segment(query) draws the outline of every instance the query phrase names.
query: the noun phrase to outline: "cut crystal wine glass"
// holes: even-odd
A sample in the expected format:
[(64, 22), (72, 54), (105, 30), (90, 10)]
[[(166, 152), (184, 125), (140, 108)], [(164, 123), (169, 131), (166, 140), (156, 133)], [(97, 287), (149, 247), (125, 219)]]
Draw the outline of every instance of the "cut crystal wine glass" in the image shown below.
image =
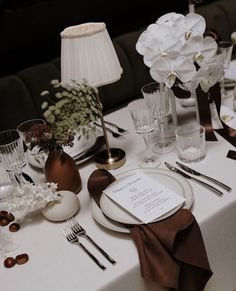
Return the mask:
[(153, 147), (153, 151), (157, 153), (166, 153), (170, 152), (174, 149), (174, 145), (171, 141), (166, 139), (166, 132), (168, 129), (168, 121), (170, 110), (170, 97), (169, 90), (163, 83), (153, 82), (143, 86), (141, 90), (147, 105), (153, 113), (154, 117), (157, 120), (160, 132), (160, 141)]
[(22, 139), (17, 130), (8, 130), (0, 132), (0, 160), (2, 168), (9, 174), (10, 181), (9, 186), (4, 188), (4, 199), (11, 197), (14, 191), (17, 184), (21, 184), (24, 183), (24, 178), (23, 178), (21, 169), (25, 163), (25, 159), (24, 152), (23, 143)]
[(233, 43), (228, 41), (220, 41), (218, 44), (218, 53), (223, 53), (224, 62), (223, 63), (223, 73), (221, 83), (221, 94), (222, 98), (226, 98), (227, 96), (225, 88), (225, 70), (229, 68), (232, 56), (233, 47)]
[[(34, 139), (37, 143), (37, 136), (35, 136), (32, 130), (33, 127), (39, 124), (45, 124), (45, 121), (42, 119), (29, 119), (31, 120), (27, 120), (18, 125), (17, 130), (21, 136), (25, 146), (28, 150), (32, 150), (31, 149), (30, 147), (32, 142), (34, 142)], [(38, 162), (43, 165), (45, 164), (45, 153), (41, 151), (39, 147), (35, 147), (34, 151), (31, 153)]]
[(154, 118), (151, 110), (149, 110), (146, 106), (144, 99), (140, 99), (138, 100), (132, 101), (128, 106), (135, 128), (137, 134), (141, 135), (144, 139), (144, 140), (146, 147), (145, 155), (139, 159), (139, 166), (143, 168), (154, 168), (160, 165), (161, 162), (159, 161), (157, 157), (151, 150), (151, 136), (155, 128), (154, 122)]

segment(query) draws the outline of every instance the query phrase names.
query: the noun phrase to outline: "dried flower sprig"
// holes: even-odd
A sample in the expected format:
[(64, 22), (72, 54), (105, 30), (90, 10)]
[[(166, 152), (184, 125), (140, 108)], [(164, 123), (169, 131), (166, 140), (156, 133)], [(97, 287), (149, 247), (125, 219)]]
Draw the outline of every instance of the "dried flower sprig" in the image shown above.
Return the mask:
[(79, 138), (82, 136), (88, 137), (91, 131), (95, 130), (95, 127), (92, 122), (101, 117), (101, 104), (98, 103), (97, 94), (97, 90), (95, 87), (91, 86), (84, 81), (83, 83), (76, 83), (75, 81), (65, 84), (60, 83), (57, 79), (50, 82), (51, 88), (50, 92), (46, 90), (41, 93), (42, 98), (47, 99), (42, 103), (43, 115), (46, 121), (46, 124), (38, 124), (31, 129), (32, 134), (27, 137), (31, 144), (31, 148), (37, 145), (44, 150), (57, 149), (58, 151), (62, 151), (62, 146), (73, 146), (73, 142), (75, 135)]
[(21, 211), (27, 214), (43, 208), (51, 201), (57, 201), (61, 199), (61, 197), (58, 193), (56, 189), (57, 189), (57, 184), (53, 183), (42, 183), (38, 185), (34, 185), (30, 183), (26, 182), (20, 186), (18, 186), (13, 196), (13, 198), (8, 201), (7, 207), (9, 212)]

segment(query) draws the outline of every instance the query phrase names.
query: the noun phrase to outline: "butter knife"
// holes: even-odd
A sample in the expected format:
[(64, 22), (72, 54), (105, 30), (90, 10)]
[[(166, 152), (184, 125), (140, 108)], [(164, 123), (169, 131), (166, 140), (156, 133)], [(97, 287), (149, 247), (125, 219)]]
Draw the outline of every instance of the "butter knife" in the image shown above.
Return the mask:
[(204, 182), (193, 177), (178, 169), (170, 164), (166, 162), (165, 163), (166, 167), (172, 171), (177, 173), (178, 174), (179, 174), (185, 178), (193, 181), (199, 184), (212, 192), (220, 197), (223, 195), (223, 192), (222, 192), (216, 188)]
[(182, 169), (186, 171), (191, 174), (198, 176), (200, 176), (216, 184), (229, 192), (233, 189), (232, 188), (225, 184), (211, 177), (201, 173), (188, 167), (187, 166), (182, 164), (178, 162), (175, 163)]

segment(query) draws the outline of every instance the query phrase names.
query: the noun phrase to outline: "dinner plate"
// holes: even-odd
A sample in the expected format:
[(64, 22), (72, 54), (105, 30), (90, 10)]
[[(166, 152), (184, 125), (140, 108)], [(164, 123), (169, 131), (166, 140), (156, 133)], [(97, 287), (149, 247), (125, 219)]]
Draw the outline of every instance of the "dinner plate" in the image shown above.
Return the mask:
[[(175, 213), (181, 207), (189, 209), (193, 202), (193, 190), (189, 182), (179, 175), (176, 174), (164, 169), (137, 169), (125, 172), (116, 176), (116, 181), (112, 184), (118, 183), (122, 180), (127, 178), (136, 173), (141, 171), (142, 172), (151, 178), (161, 183), (165, 186), (174, 191), (185, 198), (185, 202), (157, 219), (154, 221), (158, 221), (168, 217)], [(100, 200), (100, 206), (102, 211), (106, 216), (115, 221), (126, 224), (142, 224), (143, 222), (138, 219), (126, 210), (103, 193)]]
[(93, 218), (101, 225), (108, 229), (118, 232), (125, 233), (129, 233), (128, 227), (127, 229), (124, 224), (123, 226), (122, 224), (112, 220), (105, 216), (99, 207), (96, 202), (93, 198), (91, 198), (90, 205), (91, 210)]
[[(96, 134), (92, 132), (91, 132), (88, 138), (87, 138), (83, 136), (78, 140), (75, 136), (73, 147), (65, 146), (63, 148), (64, 151), (72, 157), (76, 156), (78, 154), (83, 151), (88, 149), (95, 143), (96, 139)], [(37, 168), (43, 169), (45, 165), (45, 162), (47, 157), (48, 156), (44, 153), (43, 152), (41, 158), (37, 158), (35, 154), (39, 153), (39, 147), (35, 146), (32, 150), (27, 150), (26, 155), (29, 164)], [(84, 159), (76, 161), (77, 166), (78, 165), (84, 162), (90, 158), (90, 156), (89, 156)]]

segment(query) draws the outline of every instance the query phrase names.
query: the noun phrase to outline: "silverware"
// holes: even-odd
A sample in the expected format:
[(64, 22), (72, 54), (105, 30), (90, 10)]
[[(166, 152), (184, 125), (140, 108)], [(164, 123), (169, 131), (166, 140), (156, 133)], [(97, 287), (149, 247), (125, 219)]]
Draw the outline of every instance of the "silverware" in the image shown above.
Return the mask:
[(189, 179), (199, 184), (209, 190), (216, 194), (220, 197), (223, 195), (223, 192), (222, 192), (216, 188), (206, 183), (191, 176), (180, 170), (166, 162), (163, 164), (165, 164), (167, 168), (176, 173), (181, 175), (187, 179)]
[(229, 192), (233, 189), (232, 188), (225, 184), (211, 177), (201, 173), (188, 167), (187, 166), (182, 164), (178, 162), (176, 162), (177, 165), (184, 170), (191, 174), (198, 176), (200, 176), (216, 184)]
[[(109, 133), (111, 133), (114, 138), (118, 138), (124, 135), (120, 134), (122, 133), (115, 132), (109, 128), (107, 126), (106, 129)], [(95, 125), (98, 127), (102, 128), (102, 125), (101, 125), (96, 122), (94, 122), (94, 126)]]
[(70, 243), (75, 244), (81, 247), (95, 263), (103, 270), (107, 269), (106, 268), (89, 250), (80, 242), (78, 237), (71, 229), (67, 228), (65, 229), (64, 229), (63, 233), (65, 237)]
[(97, 244), (86, 232), (84, 228), (77, 222), (75, 218), (71, 217), (73, 218), (68, 219), (67, 221), (69, 224), (72, 230), (76, 235), (87, 238), (104, 256), (105, 258), (113, 264), (114, 264), (117, 262), (112, 258), (99, 246)]
[(73, 160), (79, 161), (91, 156), (97, 152), (105, 143), (105, 139), (104, 136), (98, 136), (96, 139), (95, 143), (88, 149), (85, 150), (81, 152), (72, 158), (75, 159)]
[(127, 133), (129, 132), (125, 129), (124, 129), (113, 123), (112, 122), (104, 121), (105, 123), (117, 129), (118, 131), (118, 132), (123, 133)]

